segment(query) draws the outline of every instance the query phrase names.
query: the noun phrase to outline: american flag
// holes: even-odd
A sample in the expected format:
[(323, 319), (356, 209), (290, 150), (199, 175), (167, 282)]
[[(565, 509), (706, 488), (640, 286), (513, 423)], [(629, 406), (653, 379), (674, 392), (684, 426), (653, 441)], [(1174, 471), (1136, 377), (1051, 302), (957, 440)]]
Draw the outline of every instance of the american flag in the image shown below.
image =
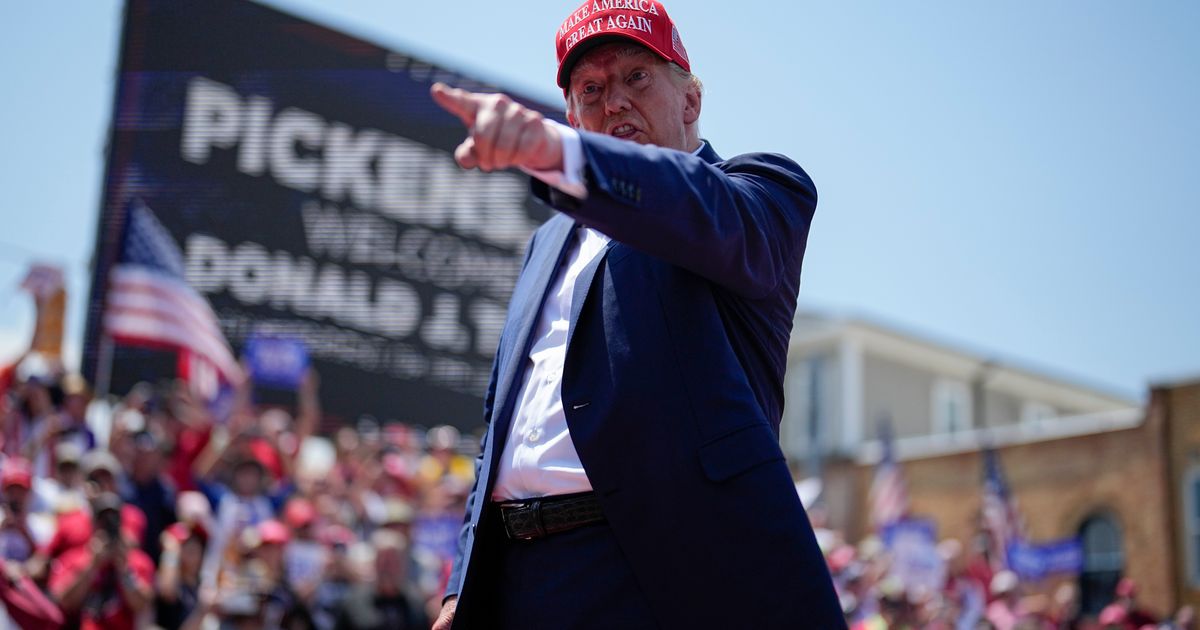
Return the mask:
[(241, 380), (241, 370), (219, 328), (216, 317), (208, 302), (186, 283), (183, 256), (177, 244), (148, 207), (139, 201), (132, 204), (118, 260), (111, 271), (104, 330), (116, 343), (172, 348), (180, 353), (180, 365), (192, 366), (179, 374), (194, 385), (201, 385), (199, 393), (210, 396), (216, 393), (213, 372), (231, 384)]
[(1001, 467), (998, 453), (991, 447), (984, 447), (984, 473), (981, 515), (982, 525), (988, 537), (988, 554), (993, 569), (1000, 570), (1008, 568), (1008, 549), (1022, 539), (1021, 525), (1017, 511)]
[(906, 517), (909, 509), (909, 498), (906, 481), (895, 458), (891, 422), (886, 418), (880, 421), (878, 433), (882, 451), (881, 459), (876, 468), (869, 495), (871, 521), (878, 532)]

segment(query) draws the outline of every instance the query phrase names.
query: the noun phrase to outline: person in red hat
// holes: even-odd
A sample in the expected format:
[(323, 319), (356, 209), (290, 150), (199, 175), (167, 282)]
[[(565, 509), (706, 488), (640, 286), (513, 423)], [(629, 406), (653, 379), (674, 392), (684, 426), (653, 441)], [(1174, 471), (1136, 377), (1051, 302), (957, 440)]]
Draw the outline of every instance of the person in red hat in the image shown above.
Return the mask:
[(139, 511), (124, 510), (125, 505), (118, 495), (105, 491), (92, 500), (92, 531), (88, 544), (65, 551), (53, 564), (49, 577), (48, 590), (67, 618), (84, 630), (136, 628), (139, 624), (139, 618), (148, 611), (154, 600), (154, 564), (139, 547), (146, 521)]
[(28, 462), (20, 458), (14, 457), (6, 460), (0, 473), (0, 491), (3, 502), (0, 525), (0, 559), (24, 562), (29, 559), (37, 548), (47, 542), (49, 532), (43, 531), (41, 540), (35, 534), (36, 524), (31, 518), (29, 508), (32, 484), (32, 471)]
[(1156, 624), (1158, 620), (1156, 616), (1145, 610), (1137, 603), (1138, 586), (1135, 580), (1127, 576), (1120, 580), (1114, 590), (1115, 603), (1120, 605), (1126, 612), (1129, 623), (1134, 627), (1140, 628), (1145, 625)]
[(157, 594), (155, 616), (157, 625), (164, 628), (179, 628), (201, 605), (201, 569), (208, 539), (208, 529), (198, 521), (183, 520), (170, 525), (161, 535), (161, 552), (155, 583)]
[(486, 435), (437, 628), (845, 628), (830, 576), (778, 445), (787, 350), (808, 233), (816, 203), (816, 189), (805, 171), (785, 156), (754, 152), (724, 160), (700, 134), (703, 91), (678, 29), (662, 3), (652, 0), (588, 0), (567, 16), (556, 32), (557, 84), (564, 92), (568, 126), (551, 121), (504, 94), (473, 93), (438, 83), (430, 88), (434, 100), (467, 128), (468, 136), (453, 152), (459, 166), (487, 171), (518, 168), (532, 175), (533, 196), (557, 212), (533, 234), (511, 301), (485, 399)]
[(315, 507), (311, 501), (302, 497), (294, 497), (288, 501), (283, 510), (283, 520), (291, 530), (291, 539), (286, 547), (284, 557), (287, 582), (302, 600), (308, 601), (320, 585), (329, 557), (328, 547), (317, 537), (318, 514)]

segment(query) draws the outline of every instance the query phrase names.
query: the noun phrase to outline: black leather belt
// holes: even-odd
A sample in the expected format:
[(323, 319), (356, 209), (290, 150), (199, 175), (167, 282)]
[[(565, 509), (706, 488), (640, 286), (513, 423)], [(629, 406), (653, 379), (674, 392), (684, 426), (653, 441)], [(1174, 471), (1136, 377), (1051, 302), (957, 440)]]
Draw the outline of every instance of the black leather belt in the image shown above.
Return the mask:
[(554, 496), (523, 500), (501, 502), (496, 504), (508, 538), (514, 540), (535, 540), (553, 534), (604, 521), (604, 516), (598, 501), (592, 492)]

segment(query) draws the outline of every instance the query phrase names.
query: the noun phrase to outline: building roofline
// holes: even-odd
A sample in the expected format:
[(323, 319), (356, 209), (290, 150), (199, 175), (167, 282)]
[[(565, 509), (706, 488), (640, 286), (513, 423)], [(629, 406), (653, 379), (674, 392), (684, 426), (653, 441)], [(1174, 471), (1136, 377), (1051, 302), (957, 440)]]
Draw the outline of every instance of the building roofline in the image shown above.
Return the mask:
[[(964, 431), (951, 434), (934, 434), (899, 438), (894, 441), (893, 451), (897, 461), (915, 460), (980, 451), (988, 447), (997, 448), (1038, 443), (1136, 428), (1145, 421), (1144, 409), (1134, 407), (1051, 419), (1032, 424), (1022, 423)], [(876, 465), (882, 457), (882, 444), (878, 439), (863, 442), (855, 456), (856, 463), (863, 465)]]
[(1174, 389), (1178, 388), (1200, 386), (1200, 373), (1194, 374), (1185, 374), (1174, 376), (1166, 376), (1151, 380), (1150, 385), (1150, 390), (1169, 389)]
[(868, 329), (876, 333), (901, 339), (934, 350), (947, 353), (982, 364), (989, 363), (995, 367), (1071, 389), (1082, 390), (1131, 406), (1140, 405), (1145, 399), (1134, 392), (1072, 374), (1018, 357), (1014, 357), (970, 343), (951, 339), (904, 324), (887, 321), (879, 317), (855, 311), (837, 311), (802, 305), (796, 312), (797, 319), (806, 317), (826, 320), (832, 327), (856, 327)]

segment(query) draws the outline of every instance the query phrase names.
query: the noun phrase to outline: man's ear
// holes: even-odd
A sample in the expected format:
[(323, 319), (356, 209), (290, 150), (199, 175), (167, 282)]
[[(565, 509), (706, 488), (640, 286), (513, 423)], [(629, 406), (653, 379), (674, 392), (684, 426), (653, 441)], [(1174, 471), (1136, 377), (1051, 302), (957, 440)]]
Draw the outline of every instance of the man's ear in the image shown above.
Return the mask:
[(689, 83), (685, 91), (685, 97), (683, 114), (685, 124), (693, 124), (698, 120), (700, 115), (702, 102), (702, 94), (700, 88), (693, 83)]
[(575, 129), (579, 128), (578, 120), (575, 114), (572, 104), (572, 100), (569, 94), (565, 94), (565, 112), (568, 125)]

